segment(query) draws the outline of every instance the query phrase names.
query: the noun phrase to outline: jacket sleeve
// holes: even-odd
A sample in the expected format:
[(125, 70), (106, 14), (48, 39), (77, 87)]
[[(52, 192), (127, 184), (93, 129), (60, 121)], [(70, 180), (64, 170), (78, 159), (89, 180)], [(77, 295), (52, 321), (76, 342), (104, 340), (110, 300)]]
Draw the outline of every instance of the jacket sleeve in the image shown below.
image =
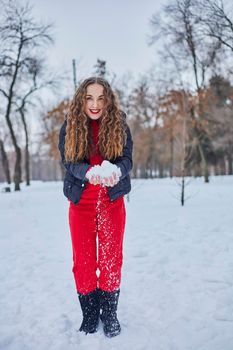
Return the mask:
[(87, 170), (91, 167), (89, 163), (84, 161), (74, 162), (76, 163), (70, 162), (66, 162), (64, 154), (65, 152), (65, 140), (66, 130), (67, 120), (65, 120), (60, 130), (58, 147), (60, 152), (61, 158), (62, 163), (68, 172), (75, 177), (83, 181), (88, 179), (85, 178), (85, 177)]
[(126, 144), (123, 149), (123, 155), (116, 158), (114, 162), (114, 164), (118, 166), (121, 170), (121, 174), (120, 179), (122, 179), (128, 175), (131, 170), (133, 166), (132, 155), (133, 146), (133, 142), (129, 126), (126, 123), (127, 127), (126, 129), (127, 139)]

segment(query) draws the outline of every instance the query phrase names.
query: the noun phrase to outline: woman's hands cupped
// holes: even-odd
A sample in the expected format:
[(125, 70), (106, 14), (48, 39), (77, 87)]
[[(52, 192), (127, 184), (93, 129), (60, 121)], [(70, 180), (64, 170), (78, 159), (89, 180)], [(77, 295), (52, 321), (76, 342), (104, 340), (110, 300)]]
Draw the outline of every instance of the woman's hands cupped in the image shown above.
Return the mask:
[(115, 186), (119, 181), (119, 177), (114, 171), (111, 176), (104, 176), (102, 179), (102, 183), (104, 186), (111, 187)]

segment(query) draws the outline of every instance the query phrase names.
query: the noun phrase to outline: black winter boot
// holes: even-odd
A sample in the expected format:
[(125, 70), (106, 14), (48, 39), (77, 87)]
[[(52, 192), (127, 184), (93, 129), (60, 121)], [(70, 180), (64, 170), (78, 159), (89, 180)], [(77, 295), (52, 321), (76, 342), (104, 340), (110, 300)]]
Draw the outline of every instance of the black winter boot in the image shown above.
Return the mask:
[(99, 291), (100, 290), (96, 289), (95, 290), (87, 294), (83, 294), (79, 293), (78, 294), (79, 299), (83, 315), (83, 320), (81, 325), (79, 331), (82, 331), (86, 333), (93, 333), (97, 331), (99, 322), (100, 310), (99, 295)]
[(121, 332), (121, 327), (119, 322), (117, 318), (117, 309), (120, 290), (115, 291), (113, 292), (109, 292), (102, 290), (100, 290), (100, 307), (102, 311), (101, 315), (100, 313), (100, 318), (103, 323), (103, 328), (104, 332), (107, 337), (113, 337), (117, 335)]

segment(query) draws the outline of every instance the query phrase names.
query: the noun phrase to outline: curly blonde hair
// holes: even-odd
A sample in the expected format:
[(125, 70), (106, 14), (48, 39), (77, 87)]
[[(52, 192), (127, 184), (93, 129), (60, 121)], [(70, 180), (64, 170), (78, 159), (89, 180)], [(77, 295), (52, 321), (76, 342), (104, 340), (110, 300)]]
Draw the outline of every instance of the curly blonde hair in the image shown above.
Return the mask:
[(67, 115), (67, 122), (65, 142), (65, 157), (66, 161), (76, 162), (85, 158), (89, 158), (94, 146), (93, 143), (91, 131), (91, 118), (88, 117), (84, 111), (86, 94), (88, 85), (97, 83), (103, 86), (105, 102), (103, 113), (99, 119), (99, 138), (98, 142), (99, 150), (104, 159), (110, 160), (122, 155), (124, 146), (126, 142), (126, 123), (123, 112), (119, 109), (118, 99), (107, 80), (101, 77), (91, 77), (84, 80), (80, 85), (70, 103)]

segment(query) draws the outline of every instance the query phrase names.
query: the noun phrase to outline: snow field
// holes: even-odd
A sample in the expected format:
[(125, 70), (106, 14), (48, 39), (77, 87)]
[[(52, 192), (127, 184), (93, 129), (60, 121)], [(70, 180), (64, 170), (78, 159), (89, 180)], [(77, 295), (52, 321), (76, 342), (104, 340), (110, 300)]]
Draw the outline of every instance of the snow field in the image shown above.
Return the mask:
[(33, 182), (29, 189), (23, 184), (21, 193), (0, 193), (0, 257), (0, 309), (0, 349), (13, 350), (74, 350), (98, 350), (233, 350), (233, 218), (232, 214), (233, 190), (233, 177), (211, 177), (209, 184), (204, 184), (202, 179), (193, 179), (187, 189), (191, 197), (182, 208), (176, 197), (180, 189), (175, 179), (133, 180), (129, 203), (125, 195), (127, 218), (124, 246), (124, 259), (118, 316), (122, 326), (122, 334), (110, 340), (104, 336), (101, 325), (97, 334), (87, 335), (77, 332), (81, 321), (81, 313), (72, 273), (72, 258), (68, 219), (68, 202), (62, 192), (62, 182)]

